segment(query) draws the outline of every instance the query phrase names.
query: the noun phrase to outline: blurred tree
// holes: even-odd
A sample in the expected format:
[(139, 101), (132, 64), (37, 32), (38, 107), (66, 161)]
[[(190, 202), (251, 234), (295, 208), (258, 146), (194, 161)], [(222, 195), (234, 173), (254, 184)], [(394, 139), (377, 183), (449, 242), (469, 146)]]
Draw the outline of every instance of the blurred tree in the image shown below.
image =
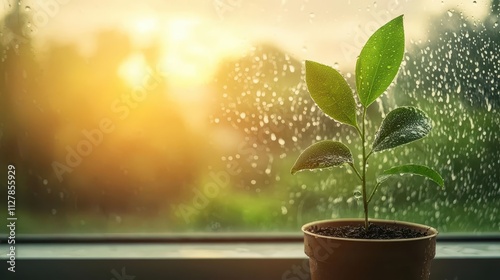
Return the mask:
[[(98, 227), (100, 221), (120, 215), (125, 222), (127, 215), (144, 217), (156, 215), (189, 193), (198, 178), (201, 165), (199, 149), (203, 146), (203, 139), (196, 139), (186, 126), (179, 107), (170, 96), (166, 77), (155, 67), (160, 54), (158, 45), (138, 50), (131, 46), (128, 36), (112, 30), (95, 34), (95, 52), (85, 56), (80, 53), (76, 44), (64, 44), (49, 40), (45, 50), (35, 52), (27, 27), (27, 14), (16, 4), (12, 10), (0, 23), (2, 30), (0, 96), (0, 165), (12, 164), (16, 166), (18, 210), (48, 226), (58, 224), (62, 226), (39, 230), (63, 231), (68, 230), (79, 231), (70, 226)], [(130, 54), (135, 52), (144, 53), (147, 69), (133, 69), (144, 72), (139, 85), (131, 87), (118, 74), (118, 69)], [(98, 131), (103, 120), (112, 128), (109, 132)], [(74, 220), (87, 219), (81, 226)], [(106, 231), (106, 228), (94, 228), (98, 231)], [(68, 158), (72, 159), (74, 164), (68, 164)]]
[(428, 25), (430, 37), (426, 44), (414, 44), (410, 46), (405, 71), (417, 75), (411, 78), (406, 75), (399, 75), (398, 84), (399, 89), (407, 92), (422, 89), (424, 94), (442, 93), (444, 99), (449, 91), (459, 93), (453, 96), (454, 101), (458, 96), (462, 102), (468, 106), (479, 109), (488, 110), (500, 108), (500, 100), (498, 96), (500, 85), (497, 81), (500, 70), (497, 47), (500, 43), (500, 39), (498, 23), (498, 0), (493, 0), (490, 14), (481, 21), (474, 18), (472, 23), (465, 13), (449, 11), (435, 18), (432, 24)]
[(32, 38), (25, 27), (28, 23), (27, 15), (19, 5), (13, 5), (12, 9), (2, 21), (3, 36), (2, 49), (2, 61), (0, 65), (2, 76), (0, 83), (0, 104), (2, 108), (0, 112), (0, 124), (3, 128), (3, 136), (0, 140), (0, 160), (2, 164), (12, 164), (16, 166), (17, 190), (16, 194), (19, 201), (19, 211), (28, 211), (32, 209), (51, 209), (59, 204), (58, 189), (44, 186), (45, 175), (51, 172), (50, 164), (53, 150), (52, 138), (58, 126), (58, 119), (55, 113), (50, 108), (40, 89), (40, 81), (42, 74), (40, 66), (36, 61), (32, 45)]
[[(394, 95), (398, 105), (418, 105), (434, 120), (435, 126), (429, 138), (423, 140), (419, 151), (410, 150), (412, 159), (419, 162), (427, 157), (427, 151), (440, 150), (429, 165), (440, 166), (445, 179), (447, 191), (437, 193), (430, 201), (445, 201), (446, 205), (450, 205), (449, 201), (456, 201), (452, 206), (458, 214), (462, 209), (474, 209), (474, 213), (468, 211), (461, 219), (477, 220), (477, 212), (484, 217), (496, 217), (494, 206), (499, 204), (499, 198), (486, 199), (487, 203), (477, 203), (499, 192), (500, 173), (496, 172), (500, 158), (498, 129), (500, 122), (498, 111), (500, 107), (500, 60), (498, 50), (500, 43), (500, 36), (498, 22), (499, 0), (494, 0), (491, 5), (491, 12), (483, 19), (467, 17), (467, 13), (459, 11), (448, 11), (438, 16), (427, 26), (429, 37), (424, 43), (415, 42), (408, 47), (405, 60), (405, 65), (400, 71), (394, 91), (399, 94)], [(498, 219), (486, 219), (480, 219), (485, 228), (498, 223)], [(406, 194), (400, 194), (403, 202), (406, 198)], [(437, 224), (448, 224), (443, 219)]]
[(262, 44), (254, 47), (249, 53), (242, 57), (224, 61), (220, 66), (215, 76), (214, 91), (212, 100), (214, 110), (211, 117), (214, 131), (230, 137), (219, 137), (224, 143), (214, 143), (214, 147), (221, 147), (220, 152), (225, 155), (225, 163), (232, 172), (239, 173), (234, 176), (235, 186), (244, 190), (255, 187), (264, 187), (274, 180), (275, 174), (273, 167), (275, 158), (286, 151), (285, 147), (291, 147), (295, 144), (291, 139), (292, 135), (296, 135), (291, 121), (294, 113), (290, 111), (291, 107), (296, 107), (300, 110), (306, 110), (296, 100), (301, 99), (304, 93), (301, 84), (301, 63), (281, 50), (271, 45)]
[(492, 15), (494, 15), (498, 17), (500, 14), (500, 0), (492, 0), (491, 8), (492, 12)]
[(344, 128), (321, 112), (311, 100), (303, 79), (304, 71), (302, 63), (284, 51), (275, 46), (267, 44), (260, 44), (255, 46), (243, 57), (227, 60), (221, 63), (216, 75), (214, 86), (212, 121), (214, 131), (226, 136), (217, 138), (225, 141), (223, 144), (214, 143), (214, 147), (223, 147), (219, 151), (223, 155), (223, 163), (227, 169), (237, 173), (235, 186), (244, 190), (252, 188), (266, 188), (275, 184), (283, 174), (283, 170), (277, 167), (283, 165), (282, 161), (293, 157), (286, 157), (290, 153), (297, 153), (306, 146), (318, 140), (318, 135), (323, 139), (339, 139), (355, 131)]

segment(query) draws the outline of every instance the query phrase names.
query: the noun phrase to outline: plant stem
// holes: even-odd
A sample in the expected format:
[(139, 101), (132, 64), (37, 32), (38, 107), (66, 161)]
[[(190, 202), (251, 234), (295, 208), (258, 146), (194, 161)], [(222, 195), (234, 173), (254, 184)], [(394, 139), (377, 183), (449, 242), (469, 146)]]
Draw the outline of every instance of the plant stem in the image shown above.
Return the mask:
[(366, 149), (365, 144), (366, 140), (365, 129), (366, 107), (363, 109), (362, 122), (362, 132), (361, 136), (362, 140), (362, 176), (361, 174), (362, 180), (362, 193), (364, 210), (365, 220), (365, 230), (368, 230), (368, 204), (366, 186), (366, 177), (367, 161), (368, 157), (366, 155)]
[(377, 183), (373, 190), (372, 191), (368, 199), (367, 203), (371, 203), (369, 202), (373, 199), (372, 198), (380, 184), (381, 183)]
[(356, 130), (360, 136), (361, 137), (362, 137), (362, 133), (358, 126), (355, 126)]
[(362, 181), (362, 178), (360, 174), (354, 165), (355, 164), (350, 163), (352, 164), (349, 164), (354, 171), (358, 178)]
[(367, 160), (371, 155), (373, 152), (373, 150), (371, 150), (366, 157)]

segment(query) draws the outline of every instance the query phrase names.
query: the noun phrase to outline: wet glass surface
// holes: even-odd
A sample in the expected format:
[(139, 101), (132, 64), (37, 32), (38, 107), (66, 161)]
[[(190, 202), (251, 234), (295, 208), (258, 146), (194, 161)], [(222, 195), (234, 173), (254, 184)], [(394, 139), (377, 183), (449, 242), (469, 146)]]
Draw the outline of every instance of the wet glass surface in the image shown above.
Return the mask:
[[(370, 206), (370, 217), (409, 221), (431, 225), (443, 233), (500, 232), (499, 77), (499, 1), (349, 1), (343, 5), (318, 1), (246, 1), (242, 0), (180, 1), (55, 1), (3, 1), (0, 5), (0, 173), (6, 175), (10, 164), (15, 167), (17, 233), (218, 232), (298, 232), (302, 224), (317, 219), (361, 217), (360, 184), (352, 170), (345, 167), (291, 175), (290, 170), (299, 153), (314, 142), (331, 139), (344, 142), (353, 152), (355, 164), (359, 164), (360, 143), (355, 129), (338, 123), (325, 116), (310, 98), (305, 82), (304, 60), (315, 60), (338, 69), (354, 89), (354, 69), (357, 55), (371, 33), (390, 19), (403, 14), (406, 40), (404, 59), (398, 75), (386, 93), (368, 108), (368, 142), (372, 143), (382, 119), (395, 107), (418, 106), (432, 119), (432, 130), (425, 139), (395, 149), (374, 154), (369, 161), (369, 189), (374, 186), (376, 175), (394, 165), (406, 163), (424, 164), (440, 171), (445, 181), (445, 190), (415, 175), (388, 180), (381, 185)], [(3, 191), (2, 208), (7, 210), (7, 192)], [(10, 213), (1, 209), (0, 217), (5, 220)], [(8, 181), (5, 176), (0, 185), (6, 190)]]

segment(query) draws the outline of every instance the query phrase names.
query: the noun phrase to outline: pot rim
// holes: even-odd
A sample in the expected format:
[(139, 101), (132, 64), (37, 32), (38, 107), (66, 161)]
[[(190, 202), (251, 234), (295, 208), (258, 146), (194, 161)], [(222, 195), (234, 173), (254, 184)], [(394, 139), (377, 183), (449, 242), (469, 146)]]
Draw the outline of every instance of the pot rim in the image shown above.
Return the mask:
[(309, 227), (323, 223), (336, 222), (347, 222), (364, 223), (365, 218), (343, 218), (341, 219), (332, 219), (320, 220), (307, 223), (303, 225), (301, 229), (304, 234), (320, 238), (356, 242), (403, 242), (416, 241), (430, 239), (434, 238), (438, 235), (438, 231), (434, 228), (426, 225), (410, 222), (396, 220), (374, 219), (370, 219), (367, 221), (382, 224), (395, 224), (404, 226), (417, 227), (432, 233), (422, 237), (413, 238), (395, 239), (368, 239), (346, 238), (328, 236), (312, 233), (306, 230)]

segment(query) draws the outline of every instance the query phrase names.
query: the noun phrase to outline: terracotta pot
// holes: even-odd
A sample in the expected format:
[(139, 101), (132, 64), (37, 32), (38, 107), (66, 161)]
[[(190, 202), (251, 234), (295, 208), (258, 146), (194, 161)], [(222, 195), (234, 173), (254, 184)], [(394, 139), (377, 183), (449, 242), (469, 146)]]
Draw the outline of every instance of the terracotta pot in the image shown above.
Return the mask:
[(370, 223), (382, 225), (397, 225), (417, 229), (428, 233), (428, 236), (418, 238), (404, 239), (375, 240), (363, 239), (351, 239), (322, 236), (308, 231), (312, 226), (323, 227), (329, 226), (364, 225), (364, 219), (340, 219), (311, 222), (301, 227), (304, 234), (305, 252), (309, 257), (311, 280), (318, 280), (332, 279), (341, 280), (375, 280), (379, 279), (390, 280), (429, 280), (431, 262), (435, 255), (436, 237), (438, 233), (434, 228), (419, 224), (395, 221), (370, 219)]

